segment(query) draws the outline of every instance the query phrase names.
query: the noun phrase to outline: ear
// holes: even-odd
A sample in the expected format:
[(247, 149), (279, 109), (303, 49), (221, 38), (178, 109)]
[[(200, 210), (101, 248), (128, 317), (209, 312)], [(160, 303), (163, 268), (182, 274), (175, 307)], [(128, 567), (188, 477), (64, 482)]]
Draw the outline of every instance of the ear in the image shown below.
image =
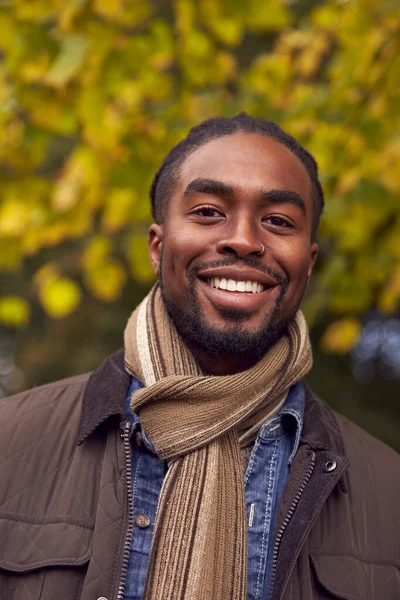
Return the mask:
[(160, 260), (161, 256), (162, 245), (163, 231), (163, 226), (159, 224), (154, 223), (150, 225), (148, 233), (148, 244), (150, 260), (154, 271), (157, 277), (159, 277)]
[(312, 273), (314, 265), (316, 261), (319, 249), (319, 248), (318, 244), (314, 242), (314, 243), (311, 244), (310, 257), (309, 265), (307, 274), (307, 278), (309, 279)]

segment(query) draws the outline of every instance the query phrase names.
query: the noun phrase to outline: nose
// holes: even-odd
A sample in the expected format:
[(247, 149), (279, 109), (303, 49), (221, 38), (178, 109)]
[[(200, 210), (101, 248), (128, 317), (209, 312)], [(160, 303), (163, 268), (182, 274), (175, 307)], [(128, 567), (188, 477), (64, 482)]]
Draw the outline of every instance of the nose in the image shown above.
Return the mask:
[(258, 255), (263, 248), (261, 244), (260, 237), (257, 233), (255, 225), (249, 219), (244, 217), (231, 224), (223, 238), (217, 242), (217, 252), (223, 254), (234, 254), (239, 258), (244, 258), (251, 254)]

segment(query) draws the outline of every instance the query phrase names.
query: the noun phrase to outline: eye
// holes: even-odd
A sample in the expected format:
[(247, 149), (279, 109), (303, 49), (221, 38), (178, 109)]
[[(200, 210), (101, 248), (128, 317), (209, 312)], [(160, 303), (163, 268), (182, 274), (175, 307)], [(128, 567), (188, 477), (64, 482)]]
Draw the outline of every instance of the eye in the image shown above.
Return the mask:
[(204, 206), (191, 211), (191, 214), (206, 218), (211, 218), (220, 217), (223, 215), (218, 210), (212, 207)]
[(293, 224), (287, 219), (283, 217), (276, 215), (272, 215), (268, 217), (264, 218), (262, 222), (273, 227), (274, 228), (292, 228)]

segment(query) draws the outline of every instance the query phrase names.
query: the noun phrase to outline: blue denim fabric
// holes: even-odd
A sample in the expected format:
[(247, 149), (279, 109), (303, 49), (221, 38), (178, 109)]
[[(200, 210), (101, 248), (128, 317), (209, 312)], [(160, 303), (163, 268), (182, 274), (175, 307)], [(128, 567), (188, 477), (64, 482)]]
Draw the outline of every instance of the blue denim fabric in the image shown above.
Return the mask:
[[(280, 500), (288, 479), (290, 466), (298, 447), (303, 425), (305, 394), (302, 380), (291, 388), (285, 403), (278, 413), (261, 427), (250, 456), (245, 475), (245, 491), (248, 522), (248, 587), (247, 600), (268, 600), (271, 574), (275, 524)], [(126, 414), (133, 424), (131, 441), (132, 445), (132, 480), (134, 499), (134, 519), (142, 513), (150, 518), (150, 525), (145, 529), (135, 526), (131, 548), (128, 571), (124, 593), (124, 600), (142, 600), (158, 500), (165, 473), (165, 463), (159, 460), (144, 432), (140, 431), (139, 417), (131, 412), (130, 401), (132, 393), (141, 387), (140, 382), (133, 378), (126, 400)]]

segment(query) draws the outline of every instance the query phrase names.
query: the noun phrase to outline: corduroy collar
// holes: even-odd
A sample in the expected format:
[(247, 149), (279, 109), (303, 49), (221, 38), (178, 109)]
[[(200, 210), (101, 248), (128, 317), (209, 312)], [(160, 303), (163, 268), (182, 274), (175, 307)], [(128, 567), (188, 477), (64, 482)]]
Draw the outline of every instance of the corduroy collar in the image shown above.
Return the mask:
[[(88, 381), (83, 398), (78, 441), (79, 445), (102, 423), (112, 416), (118, 416), (122, 420), (125, 416), (125, 400), (132, 377), (126, 371), (124, 361), (124, 350), (120, 349), (105, 360), (101, 367), (92, 373)], [(316, 397), (306, 385), (306, 395), (304, 423), (301, 442), (316, 450), (327, 450), (344, 455), (344, 450), (342, 438), (336, 421), (331, 409), (322, 401)]]
[(99, 425), (112, 416), (116, 415), (123, 419), (125, 413), (124, 402), (130, 384), (131, 376), (126, 372), (124, 362), (124, 350), (121, 349), (108, 357), (99, 368), (91, 374), (84, 392), (82, 403), (82, 407), (78, 439), (78, 444), (81, 444)]

